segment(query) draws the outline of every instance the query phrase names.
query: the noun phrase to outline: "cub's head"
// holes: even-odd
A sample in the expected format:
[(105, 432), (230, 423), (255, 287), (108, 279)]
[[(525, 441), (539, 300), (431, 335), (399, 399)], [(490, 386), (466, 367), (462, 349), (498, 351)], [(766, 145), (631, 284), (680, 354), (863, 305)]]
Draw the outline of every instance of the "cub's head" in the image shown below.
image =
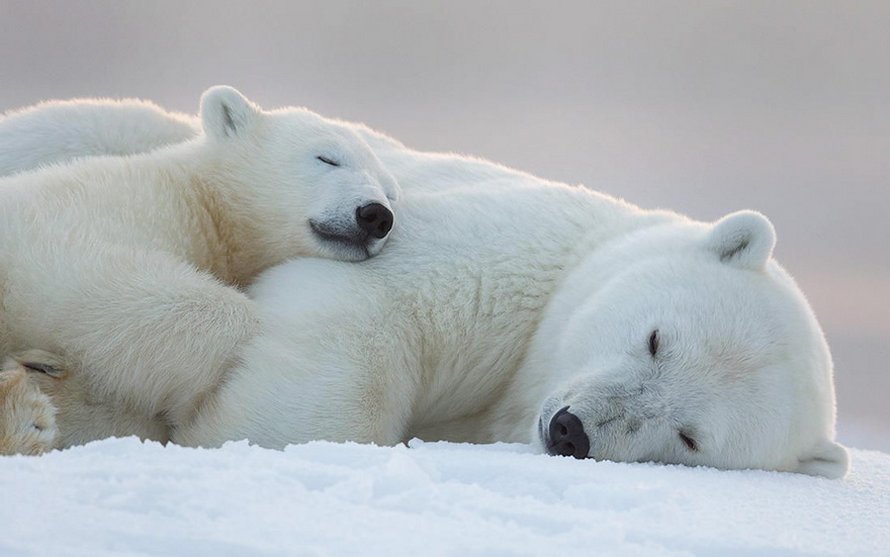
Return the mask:
[(258, 224), (264, 231), (264, 240), (281, 245), (272, 247), (289, 256), (314, 256), (345, 260), (362, 260), (377, 254), (382, 248), (394, 224), (392, 205), (398, 194), (397, 183), (362, 138), (347, 125), (324, 118), (306, 109), (294, 108), (264, 111), (231, 87), (217, 86), (206, 91), (201, 100), (200, 117), (206, 140), (218, 149), (219, 172), (244, 189), (243, 196), (252, 206), (260, 208), (264, 222)]
[[(549, 453), (618, 461), (654, 461), (730, 469), (751, 468), (790, 471), (835, 478), (845, 475), (848, 465), (847, 451), (833, 441), (835, 406), (831, 358), (822, 333), (804, 297), (790, 277), (770, 258), (776, 238), (771, 222), (757, 212), (734, 213), (711, 225), (672, 225), (640, 233), (604, 251), (587, 278), (603, 285), (576, 307), (560, 337), (552, 371), (554, 377), (535, 426), (535, 436)], [(568, 287), (583, 290), (584, 277), (576, 278)], [(608, 275), (595, 276), (602, 268), (621, 269)]]

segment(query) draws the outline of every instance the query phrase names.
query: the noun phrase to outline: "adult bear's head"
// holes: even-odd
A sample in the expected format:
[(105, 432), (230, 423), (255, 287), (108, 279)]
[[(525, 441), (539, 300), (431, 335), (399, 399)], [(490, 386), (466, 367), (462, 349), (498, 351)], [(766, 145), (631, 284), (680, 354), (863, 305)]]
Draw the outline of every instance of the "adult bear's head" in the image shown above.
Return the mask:
[(549, 373), (553, 375), (535, 427), (535, 436), (549, 453), (618, 461), (653, 461), (729, 469), (750, 468), (791, 471), (834, 478), (845, 475), (848, 465), (847, 451), (833, 441), (835, 405), (831, 359), (824, 337), (808, 304), (790, 276), (771, 257), (776, 236), (772, 224), (759, 213), (747, 211), (729, 215), (712, 225), (674, 222), (644, 230), (603, 249), (566, 283), (575, 306), (557, 338), (550, 338)]

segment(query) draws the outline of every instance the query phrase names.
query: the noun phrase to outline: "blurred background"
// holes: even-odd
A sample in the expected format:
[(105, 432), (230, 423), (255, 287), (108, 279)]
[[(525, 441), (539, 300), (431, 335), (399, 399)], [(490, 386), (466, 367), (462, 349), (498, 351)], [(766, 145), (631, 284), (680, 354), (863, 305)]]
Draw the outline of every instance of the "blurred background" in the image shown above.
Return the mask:
[(263, 106), (303, 105), (329, 116), (365, 122), (418, 149), (473, 153), (550, 179), (584, 184), (649, 208), (670, 208), (707, 221), (742, 208), (755, 208), (770, 216), (779, 233), (777, 256), (797, 278), (821, 320), (834, 354), (839, 405), (839, 437), (850, 446), (890, 450), (890, 1), (757, 1), (485, 2), (454, 0), (442, 3), (398, 2), (42, 1), (0, 1), (0, 112), (48, 99), (83, 96), (144, 97), (171, 109), (195, 113), (200, 93), (211, 84), (230, 83)]

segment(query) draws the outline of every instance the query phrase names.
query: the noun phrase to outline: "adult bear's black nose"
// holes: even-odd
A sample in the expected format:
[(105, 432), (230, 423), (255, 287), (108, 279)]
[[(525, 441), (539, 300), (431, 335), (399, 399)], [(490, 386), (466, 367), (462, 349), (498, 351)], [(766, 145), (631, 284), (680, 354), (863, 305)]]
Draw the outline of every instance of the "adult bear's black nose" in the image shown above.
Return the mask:
[(590, 446), (589, 439), (584, 430), (581, 420), (568, 411), (568, 406), (558, 411), (552, 418), (549, 425), (549, 442), (547, 448), (548, 453), (552, 455), (572, 456), (579, 459), (587, 458)]
[(384, 238), (391, 230), (393, 223), (393, 215), (391, 211), (381, 204), (377, 203), (371, 203), (361, 207), (356, 210), (356, 219), (359, 227), (371, 236), (380, 239)]

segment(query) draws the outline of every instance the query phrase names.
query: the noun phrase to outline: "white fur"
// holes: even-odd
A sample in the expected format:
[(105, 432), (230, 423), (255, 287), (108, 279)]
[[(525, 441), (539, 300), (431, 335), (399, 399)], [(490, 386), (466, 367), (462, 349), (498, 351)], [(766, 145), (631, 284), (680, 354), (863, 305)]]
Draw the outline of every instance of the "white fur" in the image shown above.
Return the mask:
[(134, 99), (113, 100), (107, 99), (80, 99), (71, 101), (50, 101), (3, 115), (0, 119), (0, 176), (61, 162), (67, 162), (76, 157), (103, 155), (126, 155), (147, 152), (160, 147), (184, 141), (198, 135), (201, 125), (189, 116), (164, 111), (151, 102)]
[[(357, 230), (356, 209), (372, 202), (387, 206), (397, 193), (395, 182), (364, 141), (352, 129), (300, 108), (264, 112), (231, 87), (214, 87), (202, 95), (201, 108), (203, 133), (184, 143), (129, 157), (93, 157), (0, 179), (0, 347), (7, 354), (33, 348), (45, 349), (82, 368), (94, 398), (127, 405), (175, 424), (189, 417), (203, 397), (218, 385), (243, 344), (257, 332), (259, 322), (253, 303), (238, 289), (251, 283), (258, 273), (291, 257), (316, 256), (360, 260), (378, 252), (386, 237), (352, 245), (316, 236), (311, 223), (343, 231)], [(132, 106), (109, 103), (48, 105), (23, 113), (32, 121), (46, 120), (46, 129), (62, 129), (66, 126), (48, 124), (65, 113), (94, 117), (103, 126), (102, 106), (130, 118)], [(7, 145), (17, 145), (8, 135), (25, 135), (20, 125), (2, 120), (0, 129)], [(71, 128), (45, 139), (43, 148), (79, 135)], [(170, 121), (169, 137), (183, 132), (181, 118), (162, 116)], [(337, 168), (316, 159), (318, 155), (339, 161)], [(91, 147), (85, 142), (82, 154), (89, 154)], [(21, 146), (34, 143), (23, 136)]]
[[(352, 440), (391, 444), (413, 437), (479, 442), (504, 441), (533, 442), (546, 449), (549, 421), (557, 410), (568, 405), (584, 425), (593, 458), (793, 471), (829, 477), (844, 476), (848, 463), (846, 451), (834, 441), (834, 397), (831, 359), (820, 328), (794, 281), (770, 258), (776, 235), (768, 219), (753, 211), (732, 214), (714, 224), (698, 223), (672, 213), (647, 211), (586, 189), (555, 184), (486, 162), (459, 156), (418, 153), (369, 130), (357, 128), (399, 181), (405, 193), (397, 209), (401, 226), (381, 255), (360, 265), (304, 259), (270, 269), (251, 289), (263, 330), (240, 355), (241, 364), (215, 397), (209, 398), (192, 425), (173, 433), (179, 443), (209, 445), (241, 437), (272, 448), (313, 439)], [(659, 342), (654, 358), (649, 351), (649, 338), (657, 329)], [(695, 439), (696, 451), (686, 446), (679, 433)]]

